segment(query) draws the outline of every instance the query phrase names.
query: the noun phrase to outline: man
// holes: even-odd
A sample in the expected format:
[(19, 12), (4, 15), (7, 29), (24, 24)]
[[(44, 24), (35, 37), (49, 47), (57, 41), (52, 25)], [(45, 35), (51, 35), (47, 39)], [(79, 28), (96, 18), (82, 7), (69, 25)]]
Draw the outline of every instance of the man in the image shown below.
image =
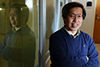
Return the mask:
[(98, 53), (95, 46), (93, 39), (86, 33), (81, 31), (79, 28), (81, 27), (82, 23), (82, 22), (85, 18), (86, 16), (86, 12), (82, 4), (81, 4), (77, 2), (71, 2), (67, 4), (63, 7), (62, 11), (62, 15), (64, 22), (64, 27), (59, 30), (51, 35), (50, 38), (50, 46), (49, 51), (50, 49), (51, 63), (52, 61), (51, 67), (98, 67), (99, 63), (98, 57)]
[(35, 40), (35, 35), (33, 31), (32, 33), (32, 30), (28, 27), (27, 23), (28, 19), (29, 11), (28, 7), (24, 4), (13, 4), (12, 6), (11, 4), (10, 11), (10, 23), (12, 27), (12, 29), (8, 32), (3, 41), (0, 47), (0, 54), (4, 59), (8, 61), (8, 67), (34, 67), (35, 57), (35, 47), (36, 49), (35, 45), (36, 47)]

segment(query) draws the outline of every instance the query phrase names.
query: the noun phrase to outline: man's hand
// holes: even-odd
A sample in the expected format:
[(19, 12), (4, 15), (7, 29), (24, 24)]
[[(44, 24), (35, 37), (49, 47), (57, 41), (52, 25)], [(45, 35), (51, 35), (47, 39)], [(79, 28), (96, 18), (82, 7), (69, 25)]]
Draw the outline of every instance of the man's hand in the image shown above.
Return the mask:
[(87, 61), (89, 61), (89, 57), (87, 56), (86, 55)]

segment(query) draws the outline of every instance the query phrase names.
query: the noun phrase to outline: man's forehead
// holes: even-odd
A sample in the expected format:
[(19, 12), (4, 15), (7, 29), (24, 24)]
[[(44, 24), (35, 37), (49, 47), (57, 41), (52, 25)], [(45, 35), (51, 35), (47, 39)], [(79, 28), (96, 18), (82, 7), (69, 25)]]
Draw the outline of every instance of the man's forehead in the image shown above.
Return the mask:
[(19, 10), (15, 8), (12, 8), (11, 7), (10, 12), (14, 12), (18, 13), (19, 11)]
[(69, 11), (69, 13), (75, 13), (73, 12), (78, 13), (82, 13), (83, 9), (82, 11), (82, 8), (78, 7), (73, 7), (75, 8), (71, 8)]
[(10, 11), (17, 11), (17, 9), (15, 8), (10, 8)]
[(68, 11), (70, 11), (75, 10), (73, 11), (81, 10), (82, 12), (82, 8), (80, 7), (76, 7), (72, 8)]

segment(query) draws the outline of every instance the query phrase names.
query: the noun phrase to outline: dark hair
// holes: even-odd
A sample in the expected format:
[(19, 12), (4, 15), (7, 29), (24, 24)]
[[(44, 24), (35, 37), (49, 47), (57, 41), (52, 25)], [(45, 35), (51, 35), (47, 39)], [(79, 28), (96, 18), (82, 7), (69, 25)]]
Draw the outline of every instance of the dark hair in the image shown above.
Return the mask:
[(28, 21), (29, 13), (29, 7), (28, 9), (27, 5), (23, 4), (15, 3), (11, 5), (10, 8), (11, 10), (11, 8), (15, 8), (16, 9), (18, 14), (20, 15), (24, 15), (22, 16), (26, 18), (25, 21), (26, 23)]
[(66, 18), (70, 10), (71, 9), (77, 7), (78, 7), (82, 8), (83, 12), (83, 18), (84, 20), (86, 16), (86, 12), (83, 5), (81, 3), (75, 2), (71, 2), (67, 4), (62, 8), (62, 17), (65, 18)]

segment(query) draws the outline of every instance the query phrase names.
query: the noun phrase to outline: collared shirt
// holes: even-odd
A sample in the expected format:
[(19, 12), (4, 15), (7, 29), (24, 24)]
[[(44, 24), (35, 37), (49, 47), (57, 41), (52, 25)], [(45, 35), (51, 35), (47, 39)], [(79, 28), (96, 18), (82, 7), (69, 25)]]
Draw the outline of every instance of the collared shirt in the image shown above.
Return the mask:
[(68, 34), (74, 37), (75, 39), (80, 33), (80, 29), (78, 30), (76, 35), (75, 36), (73, 35), (64, 27), (64, 28)]
[(22, 28), (20, 27), (16, 29), (14, 28), (11, 29), (15, 32), (16, 32)]

